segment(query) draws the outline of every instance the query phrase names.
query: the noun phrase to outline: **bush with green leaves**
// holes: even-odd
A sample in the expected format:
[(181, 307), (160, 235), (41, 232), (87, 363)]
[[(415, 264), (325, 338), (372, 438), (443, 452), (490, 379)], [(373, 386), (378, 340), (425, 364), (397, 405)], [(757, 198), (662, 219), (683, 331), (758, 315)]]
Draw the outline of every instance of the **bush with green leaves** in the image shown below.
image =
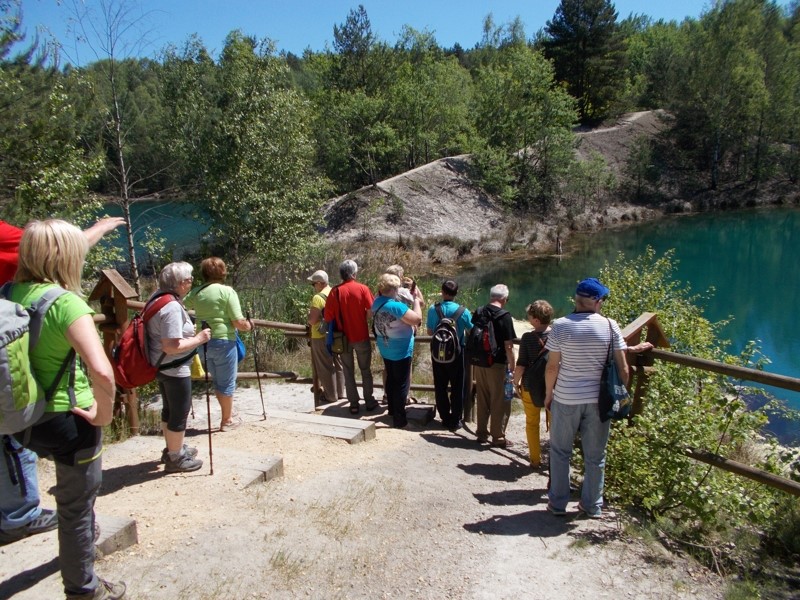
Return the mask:
[[(725, 376), (657, 360), (648, 380), (641, 413), (633, 418), (631, 426), (624, 422), (614, 423), (609, 444), (606, 474), (607, 496), (619, 504), (636, 508), (661, 521), (679, 524), (681, 537), (698, 540), (748, 530), (771, 534), (779, 532), (778, 520), (785, 516), (787, 504), (796, 508), (797, 500), (782, 492), (689, 458), (683, 451), (689, 447), (708, 451), (774, 472), (785, 472), (788, 465), (761, 431), (768, 419), (764, 408), (748, 409), (742, 397), (742, 388)], [(739, 356), (726, 354), (726, 343), (718, 338), (722, 323), (711, 323), (698, 305), (701, 296), (692, 294), (689, 287), (674, 280), (674, 252), (669, 251), (659, 258), (651, 247), (643, 255), (628, 261), (621, 254), (615, 263), (604, 265), (599, 277), (611, 290), (611, 297), (604, 305), (604, 314), (623, 324), (630, 322), (644, 312), (655, 312), (674, 352), (755, 368), (760, 366), (756, 349), (752, 344)]]

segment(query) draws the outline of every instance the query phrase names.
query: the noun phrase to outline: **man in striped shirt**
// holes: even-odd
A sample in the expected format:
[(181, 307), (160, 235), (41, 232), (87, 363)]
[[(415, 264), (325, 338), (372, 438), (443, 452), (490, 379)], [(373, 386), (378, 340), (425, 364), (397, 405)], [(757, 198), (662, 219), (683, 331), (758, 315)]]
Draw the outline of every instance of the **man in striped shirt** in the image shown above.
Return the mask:
[(597, 406), (602, 372), (610, 346), (622, 381), (627, 385), (629, 374), (625, 353), (627, 346), (617, 323), (599, 314), (610, 290), (595, 278), (584, 279), (578, 284), (574, 298), (575, 308), (574, 312), (553, 322), (546, 346), (549, 356), (545, 373), (546, 387), (545, 405), (551, 410), (550, 457), (550, 482), (548, 510), (555, 515), (565, 515), (569, 497), (570, 461), (576, 432), (580, 432), (584, 459), (584, 476), (578, 510), (592, 518), (600, 517), (602, 509), (606, 450), (611, 421), (601, 422)]

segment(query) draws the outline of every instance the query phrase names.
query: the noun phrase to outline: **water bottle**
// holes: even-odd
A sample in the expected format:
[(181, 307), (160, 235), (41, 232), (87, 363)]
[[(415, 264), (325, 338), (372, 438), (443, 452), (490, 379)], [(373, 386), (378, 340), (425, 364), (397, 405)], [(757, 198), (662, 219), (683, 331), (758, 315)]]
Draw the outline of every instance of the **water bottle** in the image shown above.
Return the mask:
[(514, 395), (514, 391), (513, 376), (511, 371), (507, 370), (505, 379), (504, 390), (504, 396), (505, 402), (510, 403), (512, 400)]

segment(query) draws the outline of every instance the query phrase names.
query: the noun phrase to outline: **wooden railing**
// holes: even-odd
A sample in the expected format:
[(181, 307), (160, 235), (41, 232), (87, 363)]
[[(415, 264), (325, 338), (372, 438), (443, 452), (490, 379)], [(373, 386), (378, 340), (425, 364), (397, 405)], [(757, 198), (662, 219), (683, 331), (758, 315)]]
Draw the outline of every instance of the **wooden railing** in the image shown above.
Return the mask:
[[(654, 350), (629, 356), (631, 371), (635, 381), (632, 417), (641, 412), (648, 379), (655, 361), (659, 360), (735, 378), (800, 392), (800, 379), (727, 364), (668, 351), (669, 343), (654, 313), (644, 313), (622, 329), (622, 335), (629, 347), (640, 343), (644, 332), (645, 340), (653, 344)], [(137, 295), (115, 270), (105, 270), (88, 300), (100, 302), (101, 312), (94, 317), (103, 336), (104, 347), (109, 354), (128, 324), (129, 310), (142, 310), (144, 303), (135, 299)], [(686, 447), (678, 450), (694, 459), (787, 492), (800, 497), (800, 483), (737, 462), (700, 449)], [(239, 372), (238, 379), (266, 379), (279, 378), (306, 384), (311, 382), (316, 395), (320, 392), (316, 377), (302, 379), (292, 372)], [(117, 401), (128, 406), (127, 414), (132, 433), (138, 433), (138, 400), (135, 390), (120, 390)], [(256, 319), (252, 319), (254, 326), (282, 330), (287, 337), (306, 337), (306, 329), (304, 325)], [(464, 396), (465, 420), (470, 420), (473, 407), (473, 396), (471, 387)], [(432, 391), (434, 386), (427, 384), (412, 384), (411, 390)], [(416, 336), (416, 347), (429, 341), (431, 336)], [(471, 370), (467, 369), (467, 380), (472, 381)], [(380, 389), (383, 385), (377, 380), (373, 387)]]
[[(654, 313), (645, 313), (621, 331), (629, 345), (639, 343), (643, 329), (647, 331), (647, 340), (654, 344), (655, 349), (638, 356), (634, 368), (638, 373), (633, 415), (638, 414), (642, 408), (641, 399), (646, 387), (646, 381), (649, 373), (647, 369), (656, 359), (700, 370), (724, 375), (738, 380), (749, 381), (795, 391), (800, 391), (800, 379), (766, 372), (755, 369), (727, 364), (668, 351), (663, 349), (668, 343)], [(800, 483), (720, 456), (703, 449), (685, 447), (676, 449), (691, 458), (772, 487), (782, 490), (795, 496), (800, 496)]]

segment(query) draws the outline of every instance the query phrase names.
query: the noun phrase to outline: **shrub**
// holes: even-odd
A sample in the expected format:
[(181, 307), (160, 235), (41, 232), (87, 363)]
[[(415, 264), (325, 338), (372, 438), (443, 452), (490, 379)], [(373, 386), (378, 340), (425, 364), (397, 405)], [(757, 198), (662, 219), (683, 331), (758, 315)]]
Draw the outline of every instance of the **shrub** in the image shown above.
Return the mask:
[[(774, 445), (764, 444), (762, 453), (746, 452), (753, 440), (761, 439), (761, 428), (768, 421), (763, 409), (748, 410), (738, 387), (725, 377), (704, 371), (657, 361), (649, 378), (642, 412), (634, 418), (630, 427), (623, 423), (615, 423), (609, 443), (606, 476), (609, 497), (624, 505), (638, 507), (659, 521), (672, 523), (677, 537), (695, 541), (723, 538), (731, 541), (747, 532), (769, 537), (780, 531), (779, 521), (787, 517), (787, 509), (777, 510), (782, 503), (789, 501), (784, 493), (693, 460), (681, 451), (688, 447), (706, 450), (723, 456), (750, 457), (755, 466), (775, 472), (786, 470), (786, 460), (777, 453)], [(696, 304), (700, 296), (692, 295), (689, 288), (673, 280), (673, 251), (657, 258), (651, 247), (643, 255), (628, 262), (621, 255), (613, 265), (606, 264), (599, 277), (611, 290), (611, 296), (604, 306), (604, 313), (622, 323), (630, 322), (643, 312), (655, 312), (674, 351), (724, 362), (756, 367), (752, 362), (758, 354), (753, 344), (739, 357), (725, 353), (726, 344), (717, 340), (721, 323), (710, 323)], [(723, 549), (719, 543), (715, 552), (726, 553), (733, 561), (737, 546), (733, 543)]]

